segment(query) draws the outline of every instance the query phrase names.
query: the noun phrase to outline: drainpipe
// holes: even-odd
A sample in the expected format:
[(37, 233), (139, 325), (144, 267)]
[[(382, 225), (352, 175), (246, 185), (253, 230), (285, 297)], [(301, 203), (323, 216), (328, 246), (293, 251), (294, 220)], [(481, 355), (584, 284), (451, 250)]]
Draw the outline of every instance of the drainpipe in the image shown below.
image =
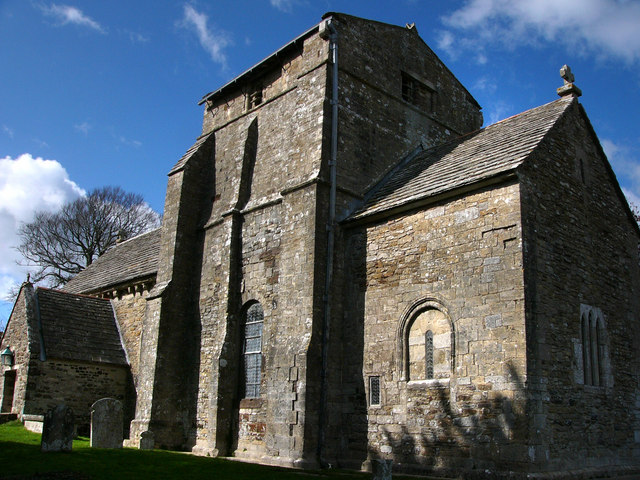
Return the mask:
[[(317, 458), (321, 466), (325, 466), (322, 456), (325, 439), (325, 431), (327, 404), (328, 356), (331, 310), (331, 294), (333, 275), (333, 262), (335, 233), (337, 176), (336, 169), (338, 141), (337, 137), (338, 119), (338, 46), (337, 41), (338, 35), (331, 18), (325, 20), (328, 33), (330, 53), (330, 61), (332, 65), (332, 94), (330, 102), (332, 107), (331, 130), (331, 147), (329, 164), (330, 170), (330, 188), (329, 211), (327, 226), (327, 261), (326, 266), (325, 289), (323, 300), (324, 306), (324, 315), (322, 329), (322, 339), (321, 392), (319, 415), (319, 432), (317, 450)], [(324, 39), (327, 35), (327, 31), (319, 33)]]

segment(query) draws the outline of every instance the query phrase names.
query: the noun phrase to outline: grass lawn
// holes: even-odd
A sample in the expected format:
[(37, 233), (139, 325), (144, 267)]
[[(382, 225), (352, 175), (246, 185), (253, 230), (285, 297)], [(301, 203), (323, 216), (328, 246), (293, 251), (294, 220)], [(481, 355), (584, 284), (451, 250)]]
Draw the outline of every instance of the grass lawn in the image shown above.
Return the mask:
[[(33, 477), (43, 479), (143, 479), (166, 479), (185, 478), (191, 480), (205, 479), (210, 480), (307, 479), (322, 478), (360, 479), (371, 478), (370, 474), (334, 470), (312, 471), (303, 471), (251, 464), (215, 458), (201, 457), (183, 453), (156, 450), (118, 449), (90, 449), (88, 437), (81, 437), (73, 442), (73, 451), (69, 453), (48, 452), (43, 454), (40, 450), (40, 435), (26, 430), (18, 420), (0, 426), (0, 479), (24, 479)], [(54, 472), (60, 475), (47, 475)]]

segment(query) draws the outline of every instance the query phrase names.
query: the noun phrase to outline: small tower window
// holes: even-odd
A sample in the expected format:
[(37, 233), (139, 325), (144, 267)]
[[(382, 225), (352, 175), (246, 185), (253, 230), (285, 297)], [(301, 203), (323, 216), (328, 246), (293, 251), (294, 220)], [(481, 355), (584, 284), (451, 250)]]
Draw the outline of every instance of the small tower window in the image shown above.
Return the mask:
[(247, 95), (247, 99), (246, 110), (249, 110), (258, 106), (263, 103), (263, 89), (262, 85), (254, 85)]
[(417, 82), (414, 78), (403, 72), (402, 73), (402, 99), (410, 103), (414, 104), (416, 95)]
[(435, 89), (424, 82), (407, 73), (403, 72), (401, 73), (402, 83), (402, 90), (401, 95), (403, 100), (417, 107), (423, 111), (429, 113), (433, 113), (435, 109), (435, 102), (436, 94)]
[(378, 375), (369, 377), (370, 402), (370, 406), (378, 406), (381, 404), (380, 387), (380, 378)]

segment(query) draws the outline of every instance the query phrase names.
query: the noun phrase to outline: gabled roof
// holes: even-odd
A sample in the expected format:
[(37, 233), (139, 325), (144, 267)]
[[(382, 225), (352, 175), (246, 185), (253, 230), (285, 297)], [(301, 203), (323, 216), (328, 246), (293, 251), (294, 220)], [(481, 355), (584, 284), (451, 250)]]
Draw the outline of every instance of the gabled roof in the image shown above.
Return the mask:
[(365, 197), (363, 205), (350, 216), (348, 220), (357, 220), (394, 210), (402, 210), (420, 201), (466, 187), (513, 171), (530, 155), (573, 102), (573, 97), (564, 97), (551, 103), (532, 109), (456, 139), (445, 144), (429, 149), (407, 158), (373, 187)]
[(139, 279), (151, 276), (156, 274), (161, 230), (160, 228), (138, 236), (117, 245), (98, 258), (90, 265), (74, 277), (63, 287), (63, 291), (74, 293), (82, 293), (91, 292)]
[(60, 291), (38, 288), (36, 292), (42, 337), (47, 358), (51, 358), (120, 365), (128, 365), (126, 355), (122, 346), (113, 310), (109, 300), (86, 296), (67, 293)]

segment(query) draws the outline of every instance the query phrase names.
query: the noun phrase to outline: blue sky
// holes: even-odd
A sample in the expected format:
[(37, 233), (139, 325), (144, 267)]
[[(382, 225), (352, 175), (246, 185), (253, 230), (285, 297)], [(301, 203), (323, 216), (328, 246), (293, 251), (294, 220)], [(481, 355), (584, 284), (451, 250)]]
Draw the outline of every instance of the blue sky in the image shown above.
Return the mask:
[[(628, 198), (640, 204), (640, 0), (488, 0), (440, 1), (433, 0), (359, 1), (294, 0), (146, 1), (0, 0), (0, 245), (0, 296), (25, 279), (27, 269), (17, 265), (15, 229), (38, 209), (53, 209), (93, 188), (111, 184), (142, 194), (152, 208), (162, 213), (167, 173), (200, 133), (202, 113), (198, 100), (256, 63), (316, 23), (326, 11), (338, 11), (398, 25), (415, 22), (418, 32), (483, 106), (485, 125), (555, 99), (555, 89), (563, 83), (558, 72), (563, 63), (570, 65), (583, 92), (581, 99)], [(8, 319), (11, 304), (0, 301), (0, 326)]]

